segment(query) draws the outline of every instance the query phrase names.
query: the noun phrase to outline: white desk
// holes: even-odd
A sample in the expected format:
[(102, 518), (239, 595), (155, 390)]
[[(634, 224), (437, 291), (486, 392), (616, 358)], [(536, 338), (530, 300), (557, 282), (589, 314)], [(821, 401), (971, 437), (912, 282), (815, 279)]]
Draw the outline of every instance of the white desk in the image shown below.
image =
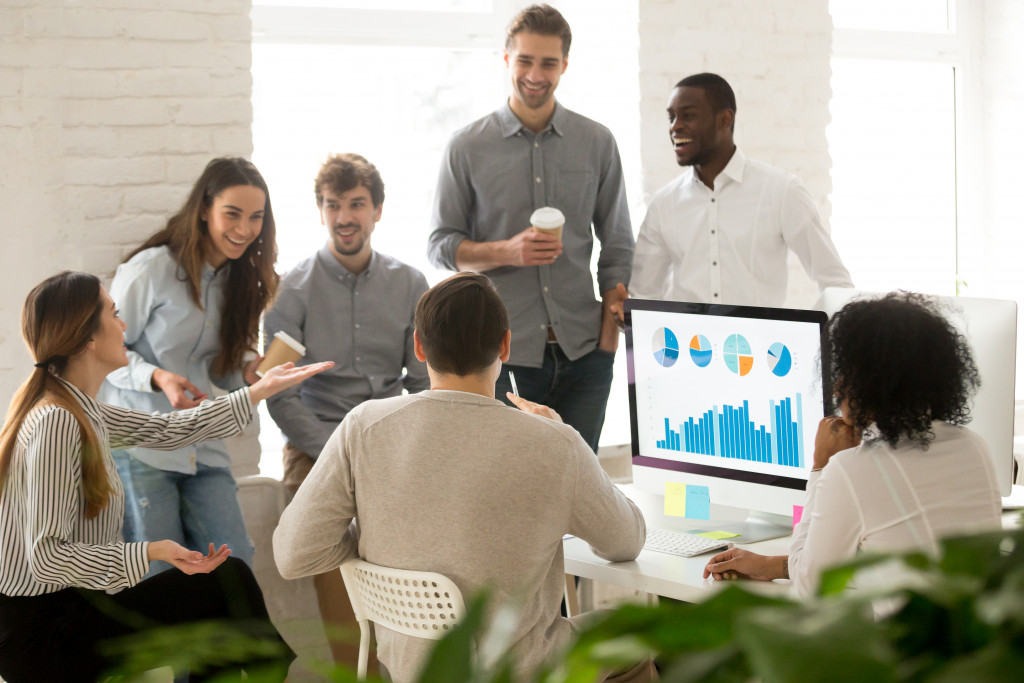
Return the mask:
[[(687, 558), (645, 550), (634, 561), (613, 563), (599, 558), (591, 552), (588, 544), (577, 538), (570, 538), (563, 541), (566, 574), (575, 575), (586, 581), (597, 581), (651, 594), (691, 602), (700, 602), (708, 598), (714, 590), (721, 589), (726, 583), (703, 578), (703, 570), (713, 553)], [(628, 485), (619, 488), (642, 509), (648, 528), (657, 527), (683, 531), (696, 528), (709, 528), (710, 522), (665, 516), (663, 510), (663, 497), (644, 493)], [(747, 549), (765, 555), (787, 554), (791, 536), (741, 546)], [(764, 582), (746, 581), (744, 587), (779, 595), (795, 595), (787, 581)], [(742, 518), (735, 509), (712, 507), (712, 515), (718, 522)], [(1021, 510), (1004, 512), (1003, 527), (1008, 530), (1021, 526)], [(580, 608), (584, 611), (591, 609), (589, 587), (581, 583)]]
[[(702, 578), (703, 569), (714, 552), (687, 558), (643, 549), (635, 561), (612, 563), (597, 557), (591, 552), (587, 543), (577, 538), (564, 540), (565, 572), (587, 580), (594, 580), (650, 594), (697, 603), (706, 599), (714, 591), (725, 583)], [(696, 528), (709, 528), (710, 522), (665, 516), (663, 510), (663, 497), (639, 492), (631, 486), (624, 486), (620, 489), (639, 506), (649, 528), (663, 528), (683, 531)], [(787, 554), (791, 537), (785, 537), (741, 546), (756, 552), (769, 555)], [(789, 594), (789, 581), (773, 582), (745, 582), (747, 586), (777, 594)], [(741, 520), (745, 513), (712, 505), (712, 517), (719, 521)], [(582, 603), (587, 603), (588, 591), (581, 586)], [(590, 605), (581, 604), (581, 608), (586, 612)]]

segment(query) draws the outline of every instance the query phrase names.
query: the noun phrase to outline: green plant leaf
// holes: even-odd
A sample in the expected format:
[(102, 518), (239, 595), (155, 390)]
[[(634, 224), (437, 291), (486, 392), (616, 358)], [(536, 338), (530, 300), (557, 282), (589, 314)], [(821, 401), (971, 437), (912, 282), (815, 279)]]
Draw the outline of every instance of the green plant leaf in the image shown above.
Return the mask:
[(767, 682), (833, 683), (837, 681), (871, 681), (875, 683), (888, 683), (897, 681), (894, 666), (898, 657), (875, 626), (872, 613), (857, 603), (829, 602), (802, 608), (760, 608), (749, 610), (736, 625), (737, 644), (746, 653), (753, 671)]
[(1024, 676), (1024, 654), (1018, 649), (1013, 648), (1001, 642), (993, 644), (970, 655), (950, 661), (942, 667), (938, 672), (927, 679), (929, 683), (962, 683), (966, 681), (983, 681), (987, 683), (1018, 683)]

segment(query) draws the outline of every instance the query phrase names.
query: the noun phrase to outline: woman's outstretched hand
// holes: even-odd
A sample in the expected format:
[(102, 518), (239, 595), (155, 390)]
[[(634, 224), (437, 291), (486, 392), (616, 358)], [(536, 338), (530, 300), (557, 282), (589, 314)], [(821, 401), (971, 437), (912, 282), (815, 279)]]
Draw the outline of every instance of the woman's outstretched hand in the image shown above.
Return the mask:
[(250, 386), (250, 395), (254, 405), (265, 399), (270, 397), (285, 389), (298, 384), (310, 377), (334, 366), (334, 361), (326, 361), (297, 367), (291, 362), (280, 365), (267, 371), (262, 378)]
[(149, 542), (148, 551), (148, 561), (164, 561), (170, 563), (185, 574), (192, 574), (209, 573), (222, 564), (231, 553), (226, 544), (215, 550), (214, 545), (210, 542), (208, 554), (204, 556), (201, 552), (188, 550), (172, 540)]

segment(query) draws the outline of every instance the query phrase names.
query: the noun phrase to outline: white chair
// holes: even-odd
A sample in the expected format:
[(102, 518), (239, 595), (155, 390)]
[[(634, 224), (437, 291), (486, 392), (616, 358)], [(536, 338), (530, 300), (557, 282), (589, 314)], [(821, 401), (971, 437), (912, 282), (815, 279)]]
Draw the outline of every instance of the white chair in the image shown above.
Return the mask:
[(360, 645), (357, 675), (359, 680), (365, 680), (372, 632), (369, 622), (373, 622), (400, 634), (434, 640), (442, 639), (465, 615), (465, 605), (460, 590), (451, 579), (437, 573), (387, 568), (356, 558), (341, 565), (340, 569), (360, 630)]

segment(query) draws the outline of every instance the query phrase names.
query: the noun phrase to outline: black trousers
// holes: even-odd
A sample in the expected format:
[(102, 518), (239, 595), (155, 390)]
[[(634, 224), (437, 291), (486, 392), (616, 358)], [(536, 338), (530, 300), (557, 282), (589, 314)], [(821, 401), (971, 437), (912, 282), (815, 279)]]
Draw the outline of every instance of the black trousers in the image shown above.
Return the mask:
[(8, 683), (65, 681), (92, 683), (118, 663), (103, 655), (101, 643), (110, 639), (142, 633), (153, 628), (210, 620), (228, 622), (246, 635), (268, 642), (278, 654), (243, 665), (235, 664), (191, 674), (189, 680), (198, 681), (228, 672), (266, 666), (280, 672), (280, 681), (286, 677), (288, 665), (295, 656), (270, 621), (261, 591), (250, 569), (241, 560), (230, 558), (210, 574), (187, 575), (174, 569), (161, 573), (117, 594), (109, 595), (101, 591), (70, 588), (49, 594), (31, 597), (0, 597), (0, 675)]

